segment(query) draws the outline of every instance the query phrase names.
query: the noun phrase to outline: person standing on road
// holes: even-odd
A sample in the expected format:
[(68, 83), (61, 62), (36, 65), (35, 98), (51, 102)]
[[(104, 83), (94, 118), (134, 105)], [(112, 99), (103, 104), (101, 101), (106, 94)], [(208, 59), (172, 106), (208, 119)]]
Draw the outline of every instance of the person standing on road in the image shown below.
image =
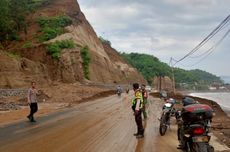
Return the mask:
[(26, 117), (32, 122), (36, 122), (34, 119), (34, 113), (36, 113), (38, 109), (37, 100), (37, 96), (38, 92), (36, 88), (36, 84), (35, 82), (31, 82), (31, 87), (28, 91), (28, 93), (27, 100), (30, 107), (30, 114)]
[(143, 107), (143, 102), (142, 93), (140, 89), (139, 90), (139, 85), (138, 83), (134, 83), (133, 86), (134, 93), (134, 97), (132, 101), (132, 110), (134, 111), (136, 126), (137, 124), (137, 133), (136, 133), (133, 135), (137, 137), (135, 138), (143, 138), (144, 136), (144, 130), (142, 122), (141, 112)]
[(118, 95), (119, 97), (121, 95), (122, 91), (122, 90), (121, 86), (118, 86), (116, 92)]
[(148, 95), (147, 89), (146, 91), (145, 86), (146, 85), (142, 84), (141, 88), (143, 100), (143, 110), (142, 110), (144, 118), (145, 120), (147, 117), (146, 107)]

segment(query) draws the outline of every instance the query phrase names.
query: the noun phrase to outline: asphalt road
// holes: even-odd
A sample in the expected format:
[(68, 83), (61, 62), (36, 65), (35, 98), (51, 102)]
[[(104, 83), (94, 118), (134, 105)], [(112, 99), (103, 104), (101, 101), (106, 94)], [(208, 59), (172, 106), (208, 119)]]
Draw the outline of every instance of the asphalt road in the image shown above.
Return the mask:
[(131, 95), (122, 94), (122, 97), (112, 96), (93, 101), (82, 103), (73, 107), (38, 118), (36, 123), (31, 123), (27, 120), (26, 120), (5, 126), (0, 126), (0, 152), (180, 152), (176, 148), (178, 142), (176, 136), (176, 125), (172, 125), (171, 129), (167, 132), (165, 136), (160, 136), (158, 130), (159, 123), (158, 119), (160, 115), (163, 103), (158, 99), (151, 97), (148, 109), (148, 120), (143, 121), (145, 128), (145, 137), (142, 139), (136, 139), (133, 135), (136, 131), (136, 127), (134, 117), (131, 109), (131, 105), (130, 101)]

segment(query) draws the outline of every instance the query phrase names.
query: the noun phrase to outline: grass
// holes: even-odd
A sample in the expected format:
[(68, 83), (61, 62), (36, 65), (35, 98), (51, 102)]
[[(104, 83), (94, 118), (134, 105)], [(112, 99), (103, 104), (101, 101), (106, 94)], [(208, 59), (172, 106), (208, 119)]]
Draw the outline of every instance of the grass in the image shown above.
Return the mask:
[(33, 43), (30, 41), (26, 41), (22, 46), (22, 48), (29, 48), (33, 46)]

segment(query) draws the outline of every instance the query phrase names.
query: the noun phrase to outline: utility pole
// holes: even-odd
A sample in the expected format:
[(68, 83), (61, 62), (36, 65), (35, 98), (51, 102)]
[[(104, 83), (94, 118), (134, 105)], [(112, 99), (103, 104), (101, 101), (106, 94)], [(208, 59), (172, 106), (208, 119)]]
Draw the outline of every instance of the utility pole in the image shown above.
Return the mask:
[(172, 61), (173, 60), (171, 56), (170, 60), (170, 64), (172, 72), (172, 84), (173, 92), (175, 95), (175, 80), (174, 73), (174, 69)]
[(162, 89), (162, 85), (161, 87), (162, 83), (161, 85), (162, 78), (161, 80), (161, 74), (159, 77), (160, 81), (159, 79), (159, 90), (161, 93)]
[(171, 67), (172, 71), (172, 82), (173, 92), (175, 95), (175, 83), (174, 70), (173, 66)]

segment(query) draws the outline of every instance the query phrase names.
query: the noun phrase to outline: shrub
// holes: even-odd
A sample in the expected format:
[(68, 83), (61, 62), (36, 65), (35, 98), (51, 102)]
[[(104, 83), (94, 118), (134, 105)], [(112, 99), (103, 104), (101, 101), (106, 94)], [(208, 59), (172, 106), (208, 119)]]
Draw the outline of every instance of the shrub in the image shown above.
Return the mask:
[(61, 28), (54, 28), (46, 27), (42, 29), (42, 33), (43, 33), (39, 38), (40, 41), (42, 42), (47, 41), (56, 37), (59, 35), (64, 33), (64, 30)]
[(67, 40), (57, 41), (56, 42), (60, 48), (64, 49), (65, 48), (74, 48), (75, 46), (74, 42), (72, 41), (74, 40), (65, 39)]
[(40, 26), (42, 29), (42, 33), (43, 33), (39, 38), (40, 42), (47, 41), (54, 38), (59, 35), (64, 33), (65, 32), (64, 27), (69, 25), (72, 24), (72, 21), (70, 17), (63, 15), (62, 16), (48, 17), (42, 17), (38, 19), (38, 22)]
[(50, 43), (50, 45), (49, 43), (47, 47), (47, 51), (50, 55), (51, 53), (51, 56), (55, 59), (59, 59), (61, 51), (61, 48), (55, 43)]
[(74, 48), (75, 46), (74, 42), (72, 41), (74, 40), (64, 40), (60, 41), (56, 41), (53, 43), (48, 44), (47, 47), (47, 51), (54, 59), (58, 59), (60, 58), (61, 50), (67, 48)]
[(69, 25), (72, 24), (72, 21), (70, 17), (63, 15), (59, 16), (51, 17), (42, 17), (38, 19), (38, 24), (39, 22), (40, 27), (44, 28), (45, 27), (64, 27)]
[(83, 67), (84, 75), (86, 79), (89, 79), (89, 74), (90, 76), (89, 70), (89, 66), (91, 58), (90, 57), (89, 50), (88, 46), (86, 46), (82, 48), (81, 51), (81, 57), (83, 61), (82, 65)]

